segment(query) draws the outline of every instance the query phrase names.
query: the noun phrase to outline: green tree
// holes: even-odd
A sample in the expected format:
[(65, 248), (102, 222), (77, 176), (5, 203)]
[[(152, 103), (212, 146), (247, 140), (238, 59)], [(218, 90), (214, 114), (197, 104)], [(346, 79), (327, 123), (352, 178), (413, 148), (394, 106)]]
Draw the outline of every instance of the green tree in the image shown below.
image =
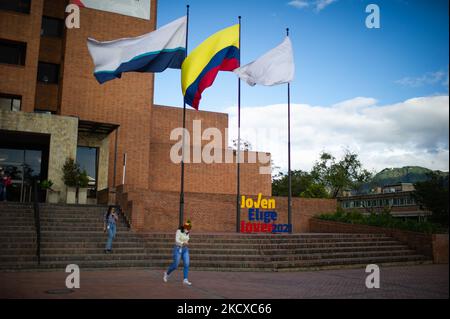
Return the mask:
[(320, 160), (316, 162), (311, 173), (311, 175), (317, 183), (324, 186), (329, 192), (332, 198), (335, 198), (341, 194), (344, 189), (360, 190), (364, 183), (368, 182), (371, 178), (372, 174), (363, 168), (357, 154), (355, 154), (347, 150), (343, 158), (338, 161), (335, 157), (330, 154), (325, 152), (321, 154)]
[[(295, 170), (291, 172), (292, 180), (292, 197), (319, 198), (327, 198), (328, 195), (324, 186), (316, 183), (311, 175), (307, 172), (299, 170)], [(274, 177), (272, 184), (272, 194), (275, 196), (288, 196), (288, 174), (281, 173)]]
[(448, 227), (449, 223), (449, 183), (448, 176), (440, 176), (434, 172), (429, 174), (429, 180), (415, 183), (415, 190), (412, 195), (417, 202), (432, 212), (431, 220), (444, 226)]

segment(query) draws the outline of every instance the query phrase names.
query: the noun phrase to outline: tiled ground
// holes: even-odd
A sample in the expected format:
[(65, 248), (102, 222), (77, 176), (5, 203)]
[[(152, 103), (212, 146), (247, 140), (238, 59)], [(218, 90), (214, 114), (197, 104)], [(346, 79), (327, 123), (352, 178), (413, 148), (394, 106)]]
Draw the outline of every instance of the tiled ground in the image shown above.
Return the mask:
[(168, 283), (162, 282), (162, 271), (152, 270), (85, 271), (81, 270), (81, 287), (70, 294), (50, 294), (46, 292), (55, 289), (65, 289), (66, 272), (0, 272), (0, 298), (61, 298), (132, 299), (206, 299), (210, 298), (241, 299), (300, 299), (304, 298), (325, 299), (335, 298), (346, 299), (386, 298), (390, 299), (411, 298), (449, 298), (449, 265), (422, 265), (420, 266), (390, 267), (381, 267), (381, 289), (367, 289), (365, 285), (366, 274), (364, 269), (328, 270), (324, 271), (269, 273), (199, 272), (192, 271), (189, 276), (194, 286), (186, 287), (181, 284), (182, 268), (175, 272)]

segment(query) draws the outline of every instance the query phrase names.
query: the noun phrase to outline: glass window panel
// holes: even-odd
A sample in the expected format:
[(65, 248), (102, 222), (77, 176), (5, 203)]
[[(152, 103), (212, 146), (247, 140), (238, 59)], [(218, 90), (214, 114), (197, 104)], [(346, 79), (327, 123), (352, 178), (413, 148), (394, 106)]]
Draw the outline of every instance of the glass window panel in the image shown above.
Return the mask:
[(86, 170), (90, 181), (88, 186), (95, 187), (97, 178), (97, 148), (83, 147), (77, 147), (77, 162), (80, 166), (81, 170)]
[(21, 65), (25, 65), (26, 43), (19, 42), (6, 40), (0, 40), (0, 63), (11, 64)]
[(30, 8), (31, 0), (1, 0), (0, 3), (0, 10), (7, 10), (19, 12), (24, 13), (28, 13), (30, 12)]
[(0, 97), (0, 110), (9, 111), (11, 110), (11, 104), (12, 102), (10, 98)]
[(13, 98), (12, 105), (12, 111), (13, 111), (17, 112), (21, 110), (21, 99), (15, 98), (14, 100)]
[(42, 151), (27, 150), (25, 153), (25, 169), (26, 177), (30, 177), (28, 178), (35, 177), (40, 177), (41, 169), (41, 167)]
[(41, 33), (42, 36), (61, 37), (63, 33), (63, 27), (64, 23), (63, 20), (55, 18), (47, 17), (44, 16), (42, 20), (42, 24)]
[(41, 82), (48, 84), (57, 84), (59, 81), (59, 65), (57, 64), (47, 63), (43, 62), (39, 62), (38, 67), (38, 81)]

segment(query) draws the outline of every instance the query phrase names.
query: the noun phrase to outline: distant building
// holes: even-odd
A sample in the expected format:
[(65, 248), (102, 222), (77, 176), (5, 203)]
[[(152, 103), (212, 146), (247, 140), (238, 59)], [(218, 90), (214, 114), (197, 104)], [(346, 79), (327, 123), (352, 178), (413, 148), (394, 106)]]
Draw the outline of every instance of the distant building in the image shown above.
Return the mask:
[(356, 210), (366, 214), (373, 213), (380, 213), (386, 209), (390, 209), (393, 216), (398, 217), (421, 217), (431, 215), (431, 212), (424, 209), (415, 200), (412, 195), (415, 189), (413, 184), (409, 183), (398, 183), (400, 184), (387, 185), (373, 189), (371, 193), (363, 194), (355, 194), (350, 191), (343, 192), (343, 196), (338, 198), (338, 204), (345, 210)]

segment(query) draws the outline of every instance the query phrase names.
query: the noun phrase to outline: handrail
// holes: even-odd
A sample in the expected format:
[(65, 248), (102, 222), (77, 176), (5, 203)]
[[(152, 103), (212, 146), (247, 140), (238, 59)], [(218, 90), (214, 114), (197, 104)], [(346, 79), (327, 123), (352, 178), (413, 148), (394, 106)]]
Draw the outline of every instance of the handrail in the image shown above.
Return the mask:
[(41, 249), (41, 236), (40, 215), (39, 204), (38, 185), (37, 180), (35, 177), (33, 180), (33, 202), (34, 214), (36, 231), (37, 247), (36, 254), (38, 262), (38, 265), (40, 265)]

